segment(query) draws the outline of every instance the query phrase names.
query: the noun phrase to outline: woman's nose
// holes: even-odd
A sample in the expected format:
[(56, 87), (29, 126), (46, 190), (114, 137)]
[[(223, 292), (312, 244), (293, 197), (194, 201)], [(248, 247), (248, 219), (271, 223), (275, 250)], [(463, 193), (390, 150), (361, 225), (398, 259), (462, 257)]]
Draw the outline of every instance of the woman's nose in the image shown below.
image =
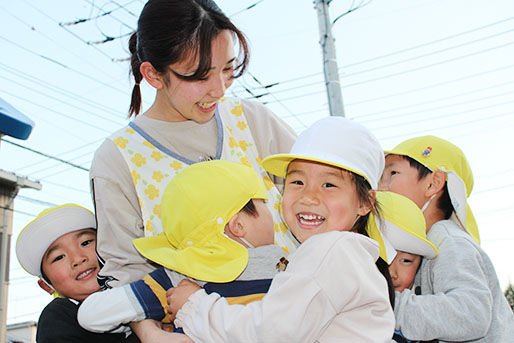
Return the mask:
[(225, 78), (223, 74), (215, 74), (217, 75), (213, 75), (211, 82), (210, 96), (217, 98), (220, 98), (224, 96), (225, 92), (228, 87), (229, 84)]

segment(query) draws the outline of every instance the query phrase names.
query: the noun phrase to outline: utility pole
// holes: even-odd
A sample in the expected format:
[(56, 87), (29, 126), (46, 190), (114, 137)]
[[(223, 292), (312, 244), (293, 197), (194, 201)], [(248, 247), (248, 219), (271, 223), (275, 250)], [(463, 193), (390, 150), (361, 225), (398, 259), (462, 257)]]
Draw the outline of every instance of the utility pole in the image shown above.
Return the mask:
[(332, 24), (329, 17), (328, 6), (331, 0), (314, 0), (315, 8), (317, 9), (320, 37), (320, 43), (322, 50), (324, 74), (330, 113), (331, 116), (345, 116), (344, 111), (343, 101), (338, 72), (334, 39), (331, 32)]
[[(6, 326), (8, 295), (10, 256), (10, 246), (12, 235), (12, 215), (14, 206), (13, 202), (20, 188), (31, 188), (40, 190), (42, 186), (39, 182), (30, 180), (12, 173), (0, 169), (0, 343), (7, 342), (6, 331)], [(35, 123), (4, 100), (0, 98), (0, 142), (3, 135), (25, 140), (29, 137)]]

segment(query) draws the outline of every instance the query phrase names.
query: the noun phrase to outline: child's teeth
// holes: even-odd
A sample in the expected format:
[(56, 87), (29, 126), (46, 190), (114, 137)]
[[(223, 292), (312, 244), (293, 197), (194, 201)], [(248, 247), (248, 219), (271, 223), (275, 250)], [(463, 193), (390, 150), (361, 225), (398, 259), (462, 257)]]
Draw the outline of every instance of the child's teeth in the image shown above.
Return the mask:
[(209, 103), (199, 103), (200, 107), (204, 108), (208, 108), (214, 105), (215, 103), (216, 102), (213, 102)]

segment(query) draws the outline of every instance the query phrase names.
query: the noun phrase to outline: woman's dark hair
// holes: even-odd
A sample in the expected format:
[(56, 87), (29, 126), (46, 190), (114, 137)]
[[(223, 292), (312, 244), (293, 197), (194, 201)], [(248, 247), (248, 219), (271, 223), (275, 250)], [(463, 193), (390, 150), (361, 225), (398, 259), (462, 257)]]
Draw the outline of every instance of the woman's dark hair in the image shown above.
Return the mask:
[(149, 61), (155, 70), (163, 75), (167, 75), (169, 65), (180, 61), (186, 58), (198, 58), (199, 62), (197, 69), (192, 75), (181, 75), (173, 72), (180, 79), (191, 81), (205, 78), (211, 68), (211, 43), (222, 30), (230, 30), (239, 43), (239, 54), (237, 61), (235, 78), (240, 77), (247, 67), (249, 59), (249, 51), (248, 44), (244, 35), (230, 20), (212, 0), (149, 0), (145, 5), (139, 17), (137, 31), (132, 34), (129, 41), (129, 48), (131, 55), (131, 69), (135, 80), (129, 112), (129, 116), (139, 114), (141, 107), (141, 94), (139, 85), (143, 77), (140, 71), (141, 62)]
[[(444, 219), (449, 219), (454, 211), (454, 208), (451, 202), (447, 186), (447, 183), (444, 184), (442, 196), (438, 199), (437, 205), (438, 209), (442, 211)], [(418, 173), (418, 180), (420, 180), (433, 172), (431, 170), (412, 158), (407, 156), (401, 156), (408, 161), (410, 166), (416, 169)]]
[[(378, 218), (380, 210), (379, 202), (374, 201), (371, 191), (371, 187), (367, 180), (362, 176), (350, 172), (354, 182), (359, 201), (363, 204), (368, 205), (372, 208), (372, 211)], [(380, 256), (375, 263), (379, 272), (383, 275), (387, 282), (389, 299), (392, 307), (394, 308), (395, 296), (394, 287), (387, 263)], [(370, 215), (369, 215), (359, 217), (352, 228), (353, 231), (363, 235), (369, 237), (368, 233), (366, 229)]]

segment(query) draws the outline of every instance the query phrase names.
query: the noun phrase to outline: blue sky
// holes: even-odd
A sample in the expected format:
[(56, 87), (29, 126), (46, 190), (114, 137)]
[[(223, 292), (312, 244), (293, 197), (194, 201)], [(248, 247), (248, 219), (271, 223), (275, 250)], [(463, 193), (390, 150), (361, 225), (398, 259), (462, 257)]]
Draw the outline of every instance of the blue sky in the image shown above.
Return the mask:
[[(479, 224), (483, 247), (491, 257), (504, 288), (514, 276), (510, 261), (514, 260), (514, 201), (511, 194), (514, 189), (514, 161), (512, 157), (514, 116), (512, 95), (514, 90), (514, 2), (507, 0), (484, 1), (468, 0), (375, 0), (360, 9), (341, 18), (333, 26), (346, 116), (364, 124), (375, 134), (385, 149), (413, 136), (433, 134), (452, 141), (463, 149), (474, 171), (475, 185), (469, 201)], [(37, 123), (28, 141), (11, 141), (88, 168), (95, 150), (106, 136), (125, 124), (132, 86), (127, 62), (119, 61), (127, 57), (127, 35), (134, 27), (144, 1), (117, 0), (46, 1), (21, 0), (0, 3), (1, 35), (0, 96)], [(298, 132), (316, 120), (329, 114), (323, 79), (317, 17), (312, 0), (219, 0), (218, 4), (248, 36), (252, 51), (249, 73), (233, 85), (226, 95), (250, 98), (255, 95)], [(43, 209), (54, 204), (73, 202), (92, 208), (87, 172), (35, 154), (3, 141), (0, 147), (0, 168), (40, 181), (44, 185), (42, 191), (22, 190), (15, 202), (14, 236)], [(8, 323), (37, 319), (39, 311), (52, 299), (36, 286), (36, 279), (22, 271), (13, 253), (11, 260), (11, 286), (9, 290)], [(335, 17), (351, 8), (352, 0), (332, 0), (330, 7), (331, 18)], [(150, 105), (154, 96), (151, 88), (143, 84), (143, 100), (146, 107)], [(107, 37), (119, 37), (107, 43), (95, 44)], [(80, 19), (89, 19), (79, 24), (70, 24)]]

